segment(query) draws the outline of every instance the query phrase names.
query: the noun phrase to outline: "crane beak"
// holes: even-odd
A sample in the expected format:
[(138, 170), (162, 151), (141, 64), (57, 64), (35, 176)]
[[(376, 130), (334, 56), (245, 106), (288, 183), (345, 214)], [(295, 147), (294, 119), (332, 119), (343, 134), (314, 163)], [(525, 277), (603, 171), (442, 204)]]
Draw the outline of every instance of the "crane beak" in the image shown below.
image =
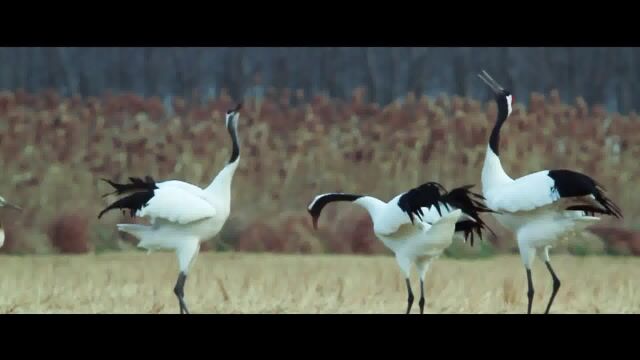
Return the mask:
[(18, 211), (22, 211), (23, 209), (20, 207), (16, 205), (11, 204), (11, 203), (6, 202), (2, 205), (5, 207), (7, 207)]
[(482, 70), (482, 73), (478, 74), (478, 77), (484, 81), (487, 85), (491, 87), (493, 91), (497, 94), (503, 91), (504, 89), (484, 70)]
[(242, 103), (238, 103), (235, 108), (228, 111), (226, 115), (226, 126), (228, 127), (238, 119), (239, 115), (239, 111), (242, 107)]
[(317, 230), (318, 217), (314, 216), (312, 216), (312, 221), (314, 230)]

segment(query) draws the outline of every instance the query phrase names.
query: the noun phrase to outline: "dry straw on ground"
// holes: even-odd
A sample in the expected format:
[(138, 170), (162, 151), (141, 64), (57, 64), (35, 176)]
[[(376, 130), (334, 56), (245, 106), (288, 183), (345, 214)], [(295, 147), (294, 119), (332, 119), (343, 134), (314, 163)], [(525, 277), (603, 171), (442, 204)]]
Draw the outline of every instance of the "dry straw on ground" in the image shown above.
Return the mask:
[[(198, 257), (185, 288), (186, 298), (192, 313), (377, 313), (402, 314), (406, 305), (406, 287), (393, 258), (388, 256), (316, 256), (222, 253), (205, 253)], [(175, 256), (170, 253), (135, 253), (64, 256), (0, 256), (0, 313), (178, 313), (177, 301), (172, 291), (176, 277)], [(500, 256), (486, 260), (460, 260), (442, 259), (434, 263), (426, 281), (427, 304), (425, 313), (525, 313), (527, 301), (525, 272), (517, 256)], [(551, 313), (640, 313), (640, 259), (631, 257), (578, 257), (559, 255), (552, 258), (556, 272), (563, 283)], [(536, 291), (533, 309), (534, 313), (542, 313), (550, 295), (552, 282), (544, 266), (538, 262), (534, 267), (533, 276)], [(419, 290), (419, 282), (413, 273), (414, 293)], [(418, 307), (414, 305), (413, 313), (418, 313)]]

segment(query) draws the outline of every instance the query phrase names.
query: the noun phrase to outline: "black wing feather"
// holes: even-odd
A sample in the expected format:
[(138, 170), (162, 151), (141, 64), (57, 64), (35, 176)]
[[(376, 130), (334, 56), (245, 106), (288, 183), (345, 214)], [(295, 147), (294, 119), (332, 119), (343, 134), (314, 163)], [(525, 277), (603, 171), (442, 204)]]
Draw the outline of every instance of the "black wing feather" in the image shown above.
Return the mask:
[(593, 195), (603, 208), (601, 209), (593, 206), (585, 205), (570, 206), (565, 210), (580, 210), (592, 213), (599, 213), (613, 216), (617, 218), (622, 218), (622, 210), (609, 198), (605, 194), (606, 189), (592, 178), (584, 174), (574, 171), (565, 169), (549, 170), (548, 176), (554, 180), (554, 188), (561, 197), (573, 197)]
[(436, 182), (428, 182), (406, 192), (398, 201), (398, 205), (402, 210), (408, 214), (412, 223), (414, 223), (414, 216), (417, 216), (421, 221), (424, 214), (421, 208), (435, 206), (438, 213), (442, 216), (440, 205), (451, 206), (459, 209), (474, 220), (462, 220), (456, 223), (456, 232), (462, 231), (466, 240), (470, 240), (472, 247), (474, 243), (474, 231), (482, 240), (482, 230), (487, 229), (495, 234), (478, 215), (481, 213), (496, 213), (484, 205), (484, 197), (469, 190), (475, 185), (467, 185), (456, 188), (449, 192), (440, 184)]
[(431, 206), (435, 206), (439, 214), (442, 215), (440, 207), (440, 203), (444, 194), (446, 194), (446, 189), (441, 184), (434, 182), (428, 182), (408, 191), (399, 198), (398, 205), (402, 211), (407, 213), (413, 225), (414, 222), (414, 215), (418, 217), (422, 222), (422, 217), (424, 214), (421, 208), (424, 207), (430, 208)]
[(108, 179), (102, 178), (102, 180), (110, 184), (115, 190), (115, 191), (103, 195), (102, 198), (113, 194), (122, 195), (134, 191), (147, 191), (152, 190), (157, 188), (154, 179), (150, 176), (146, 176), (144, 181), (143, 179), (133, 177), (129, 177), (130, 183), (126, 184), (122, 184), (116, 183)]
[(111, 185), (115, 190), (114, 192), (103, 195), (103, 197), (113, 194), (121, 195), (130, 194), (116, 201), (102, 210), (98, 216), (99, 219), (107, 212), (114, 209), (130, 209), (130, 216), (133, 217), (136, 211), (147, 205), (148, 201), (154, 196), (154, 190), (158, 188), (153, 178), (147, 175), (144, 180), (139, 178), (129, 177), (130, 183), (120, 184), (107, 179), (101, 179), (103, 180)]
[(487, 207), (483, 202), (485, 199), (482, 195), (475, 193), (469, 190), (475, 185), (466, 185), (454, 189), (443, 196), (443, 200), (448, 204), (457, 208), (474, 220), (462, 220), (456, 224), (456, 232), (463, 231), (465, 239), (470, 241), (472, 247), (474, 243), (474, 231), (482, 240), (482, 230), (487, 229), (495, 235), (492, 229), (488, 227), (484, 221), (479, 216), (480, 213), (496, 213)]

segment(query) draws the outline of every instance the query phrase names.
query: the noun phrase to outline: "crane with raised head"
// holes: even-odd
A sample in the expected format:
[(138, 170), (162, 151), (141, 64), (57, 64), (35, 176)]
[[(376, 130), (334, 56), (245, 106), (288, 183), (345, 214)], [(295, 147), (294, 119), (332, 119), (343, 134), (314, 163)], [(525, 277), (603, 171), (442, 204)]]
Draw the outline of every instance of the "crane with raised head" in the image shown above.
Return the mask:
[(183, 181), (173, 180), (158, 182), (148, 175), (144, 179), (131, 177), (129, 183), (122, 184), (105, 179), (115, 190), (116, 195), (126, 195), (108, 206), (100, 212), (98, 219), (108, 211), (116, 209), (129, 209), (131, 216), (145, 217), (150, 219), (151, 225), (137, 224), (117, 224), (118, 230), (130, 234), (139, 239), (138, 246), (149, 251), (163, 249), (174, 250), (177, 256), (179, 273), (174, 289), (179, 305), (181, 314), (189, 314), (184, 298), (184, 287), (188, 273), (196, 258), (200, 248), (200, 243), (217, 235), (229, 217), (231, 204), (231, 183), (239, 163), (240, 151), (237, 132), (240, 105), (226, 112), (225, 121), (232, 145), (231, 156), (227, 163), (207, 187), (203, 188)]
[(498, 110), (495, 124), (490, 135), (481, 175), (482, 189), (488, 207), (493, 210), (497, 220), (514, 234), (526, 272), (528, 285), (528, 315), (531, 311), (534, 290), (531, 273), (531, 267), (537, 253), (544, 262), (553, 280), (553, 290), (544, 314), (549, 312), (560, 286), (560, 281), (550, 263), (549, 251), (559, 240), (591, 225), (601, 220), (595, 214), (609, 215), (618, 218), (622, 217), (621, 210), (606, 196), (604, 188), (591, 177), (580, 172), (566, 169), (542, 170), (514, 179), (505, 172), (501, 163), (499, 149), (501, 128), (511, 113), (514, 99), (510, 91), (504, 88), (492, 78), (485, 70), (478, 75), (494, 92)]

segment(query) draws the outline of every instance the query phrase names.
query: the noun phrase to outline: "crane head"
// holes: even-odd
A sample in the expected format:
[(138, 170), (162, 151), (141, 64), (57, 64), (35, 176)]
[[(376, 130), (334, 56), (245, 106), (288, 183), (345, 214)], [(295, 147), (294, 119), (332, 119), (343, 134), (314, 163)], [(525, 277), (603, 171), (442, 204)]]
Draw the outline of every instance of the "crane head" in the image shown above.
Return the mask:
[(241, 109), (242, 105), (240, 102), (234, 109), (231, 109), (226, 112), (226, 127), (229, 128), (233, 125), (233, 126), (237, 125), (237, 121), (239, 116), (239, 110)]
[(19, 207), (8, 202), (2, 197), (0, 195), (0, 208), (4, 207), (11, 208), (15, 210), (22, 211), (22, 208)]
[(512, 106), (516, 100), (513, 96), (509, 91), (505, 89), (498, 83), (484, 70), (482, 70), (482, 73), (478, 74), (478, 78), (479, 77), (491, 88), (495, 94), (498, 105), (506, 105), (508, 110), (507, 116), (511, 114), (512, 110)]

